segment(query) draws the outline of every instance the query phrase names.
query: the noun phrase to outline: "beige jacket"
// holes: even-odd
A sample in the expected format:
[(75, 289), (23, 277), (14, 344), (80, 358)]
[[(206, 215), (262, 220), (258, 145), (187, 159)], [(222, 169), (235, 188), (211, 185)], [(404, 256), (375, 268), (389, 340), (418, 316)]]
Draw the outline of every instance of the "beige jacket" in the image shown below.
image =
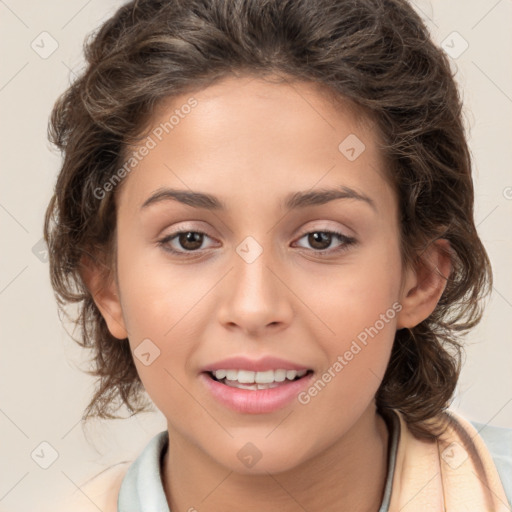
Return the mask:
[[(414, 437), (400, 413), (396, 411), (400, 421), (400, 434), (398, 443), (389, 512), (512, 512), (509, 505), (494, 462), (483, 440), (474, 427), (465, 419), (451, 411), (442, 414), (437, 419), (447, 428), (436, 441), (420, 440)], [(117, 512), (117, 499), (122, 480), (131, 463), (127, 462), (109, 468), (83, 486), (72, 497), (67, 499), (59, 510), (69, 512)]]

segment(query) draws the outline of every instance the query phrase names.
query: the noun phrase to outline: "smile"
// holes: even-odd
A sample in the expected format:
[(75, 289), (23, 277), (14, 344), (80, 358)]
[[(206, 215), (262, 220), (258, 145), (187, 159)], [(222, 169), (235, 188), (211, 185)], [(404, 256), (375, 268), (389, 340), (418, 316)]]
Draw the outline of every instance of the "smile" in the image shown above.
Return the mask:
[(295, 400), (298, 394), (309, 386), (314, 375), (312, 370), (288, 370), (280, 369), (255, 372), (246, 370), (226, 369), (201, 372), (200, 378), (211, 396), (220, 404), (239, 413), (254, 414), (260, 414), (273, 412), (287, 406)]
[(211, 372), (212, 378), (217, 381), (228, 386), (235, 387), (239, 389), (256, 390), (274, 388), (279, 386), (286, 381), (292, 381), (300, 378), (307, 374), (309, 370), (292, 370), (280, 369), (254, 372), (254, 371), (231, 369), (220, 369)]

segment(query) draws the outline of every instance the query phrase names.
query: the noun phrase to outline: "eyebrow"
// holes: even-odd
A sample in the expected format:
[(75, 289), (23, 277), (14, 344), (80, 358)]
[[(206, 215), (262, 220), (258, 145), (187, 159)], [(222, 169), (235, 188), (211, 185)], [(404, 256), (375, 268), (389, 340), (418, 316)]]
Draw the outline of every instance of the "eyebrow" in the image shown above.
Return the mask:
[[(318, 189), (314, 191), (300, 191), (288, 194), (280, 204), (284, 208), (290, 210), (322, 205), (337, 199), (352, 199), (361, 201), (371, 206), (374, 211), (377, 212), (375, 202), (369, 197), (349, 187), (343, 186), (337, 188), (325, 189)], [(196, 208), (218, 211), (226, 211), (227, 207), (225, 203), (215, 196), (211, 194), (187, 190), (182, 190), (167, 188), (159, 188), (141, 205), (141, 211), (154, 204), (166, 201), (175, 201)]]

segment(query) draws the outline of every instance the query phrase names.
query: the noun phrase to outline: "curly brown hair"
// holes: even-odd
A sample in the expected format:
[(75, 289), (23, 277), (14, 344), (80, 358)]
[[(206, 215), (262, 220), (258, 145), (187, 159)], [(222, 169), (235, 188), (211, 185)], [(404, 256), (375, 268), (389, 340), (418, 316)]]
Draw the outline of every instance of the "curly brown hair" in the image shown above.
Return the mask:
[(80, 345), (90, 349), (98, 387), (83, 417), (113, 418), (123, 403), (132, 414), (146, 410), (149, 404), (135, 367), (128, 341), (113, 338), (80, 274), (85, 255), (104, 266), (106, 277), (115, 272), (116, 190), (106, 192), (100, 201), (95, 193), (122, 165), (124, 151), (139, 138), (154, 109), (165, 99), (204, 88), (225, 77), (241, 74), (284, 76), (291, 80), (319, 83), (335, 97), (350, 102), (374, 124), (382, 139), (390, 182), (397, 190), (401, 215), (401, 250), (404, 264), (418, 265), (423, 250), (434, 241), (444, 237), (451, 245), (452, 270), (435, 311), (415, 328), (397, 330), (388, 367), (376, 397), (378, 410), (399, 409), (416, 437), (432, 438), (437, 435), (429, 421), (449, 406), (460, 372), (463, 349), (459, 337), (478, 323), (482, 315), (482, 299), (492, 287), (492, 274), (488, 256), (478, 236), (473, 217), (474, 196), (470, 157), (462, 121), (462, 103), (447, 56), (431, 40), (426, 26), (406, 0), (140, 0), (124, 5), (85, 42), (86, 68), (56, 102), (49, 122), (49, 138), (63, 153), (63, 164), (45, 217), (44, 232), (49, 249), (51, 282), (61, 311), (70, 302), (79, 304)]

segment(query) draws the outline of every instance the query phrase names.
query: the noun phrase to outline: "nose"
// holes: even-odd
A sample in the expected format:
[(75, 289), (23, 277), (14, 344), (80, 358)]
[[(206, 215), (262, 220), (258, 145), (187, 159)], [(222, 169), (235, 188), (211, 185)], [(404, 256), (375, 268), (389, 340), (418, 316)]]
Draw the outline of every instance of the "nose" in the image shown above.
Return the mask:
[(280, 331), (289, 325), (293, 316), (292, 292), (283, 268), (272, 255), (272, 251), (263, 250), (254, 260), (245, 257), (244, 251), (236, 252), (233, 256), (233, 267), (224, 281), (223, 299), (218, 310), (218, 319), (224, 327), (230, 330), (238, 329), (248, 336), (258, 336)]

